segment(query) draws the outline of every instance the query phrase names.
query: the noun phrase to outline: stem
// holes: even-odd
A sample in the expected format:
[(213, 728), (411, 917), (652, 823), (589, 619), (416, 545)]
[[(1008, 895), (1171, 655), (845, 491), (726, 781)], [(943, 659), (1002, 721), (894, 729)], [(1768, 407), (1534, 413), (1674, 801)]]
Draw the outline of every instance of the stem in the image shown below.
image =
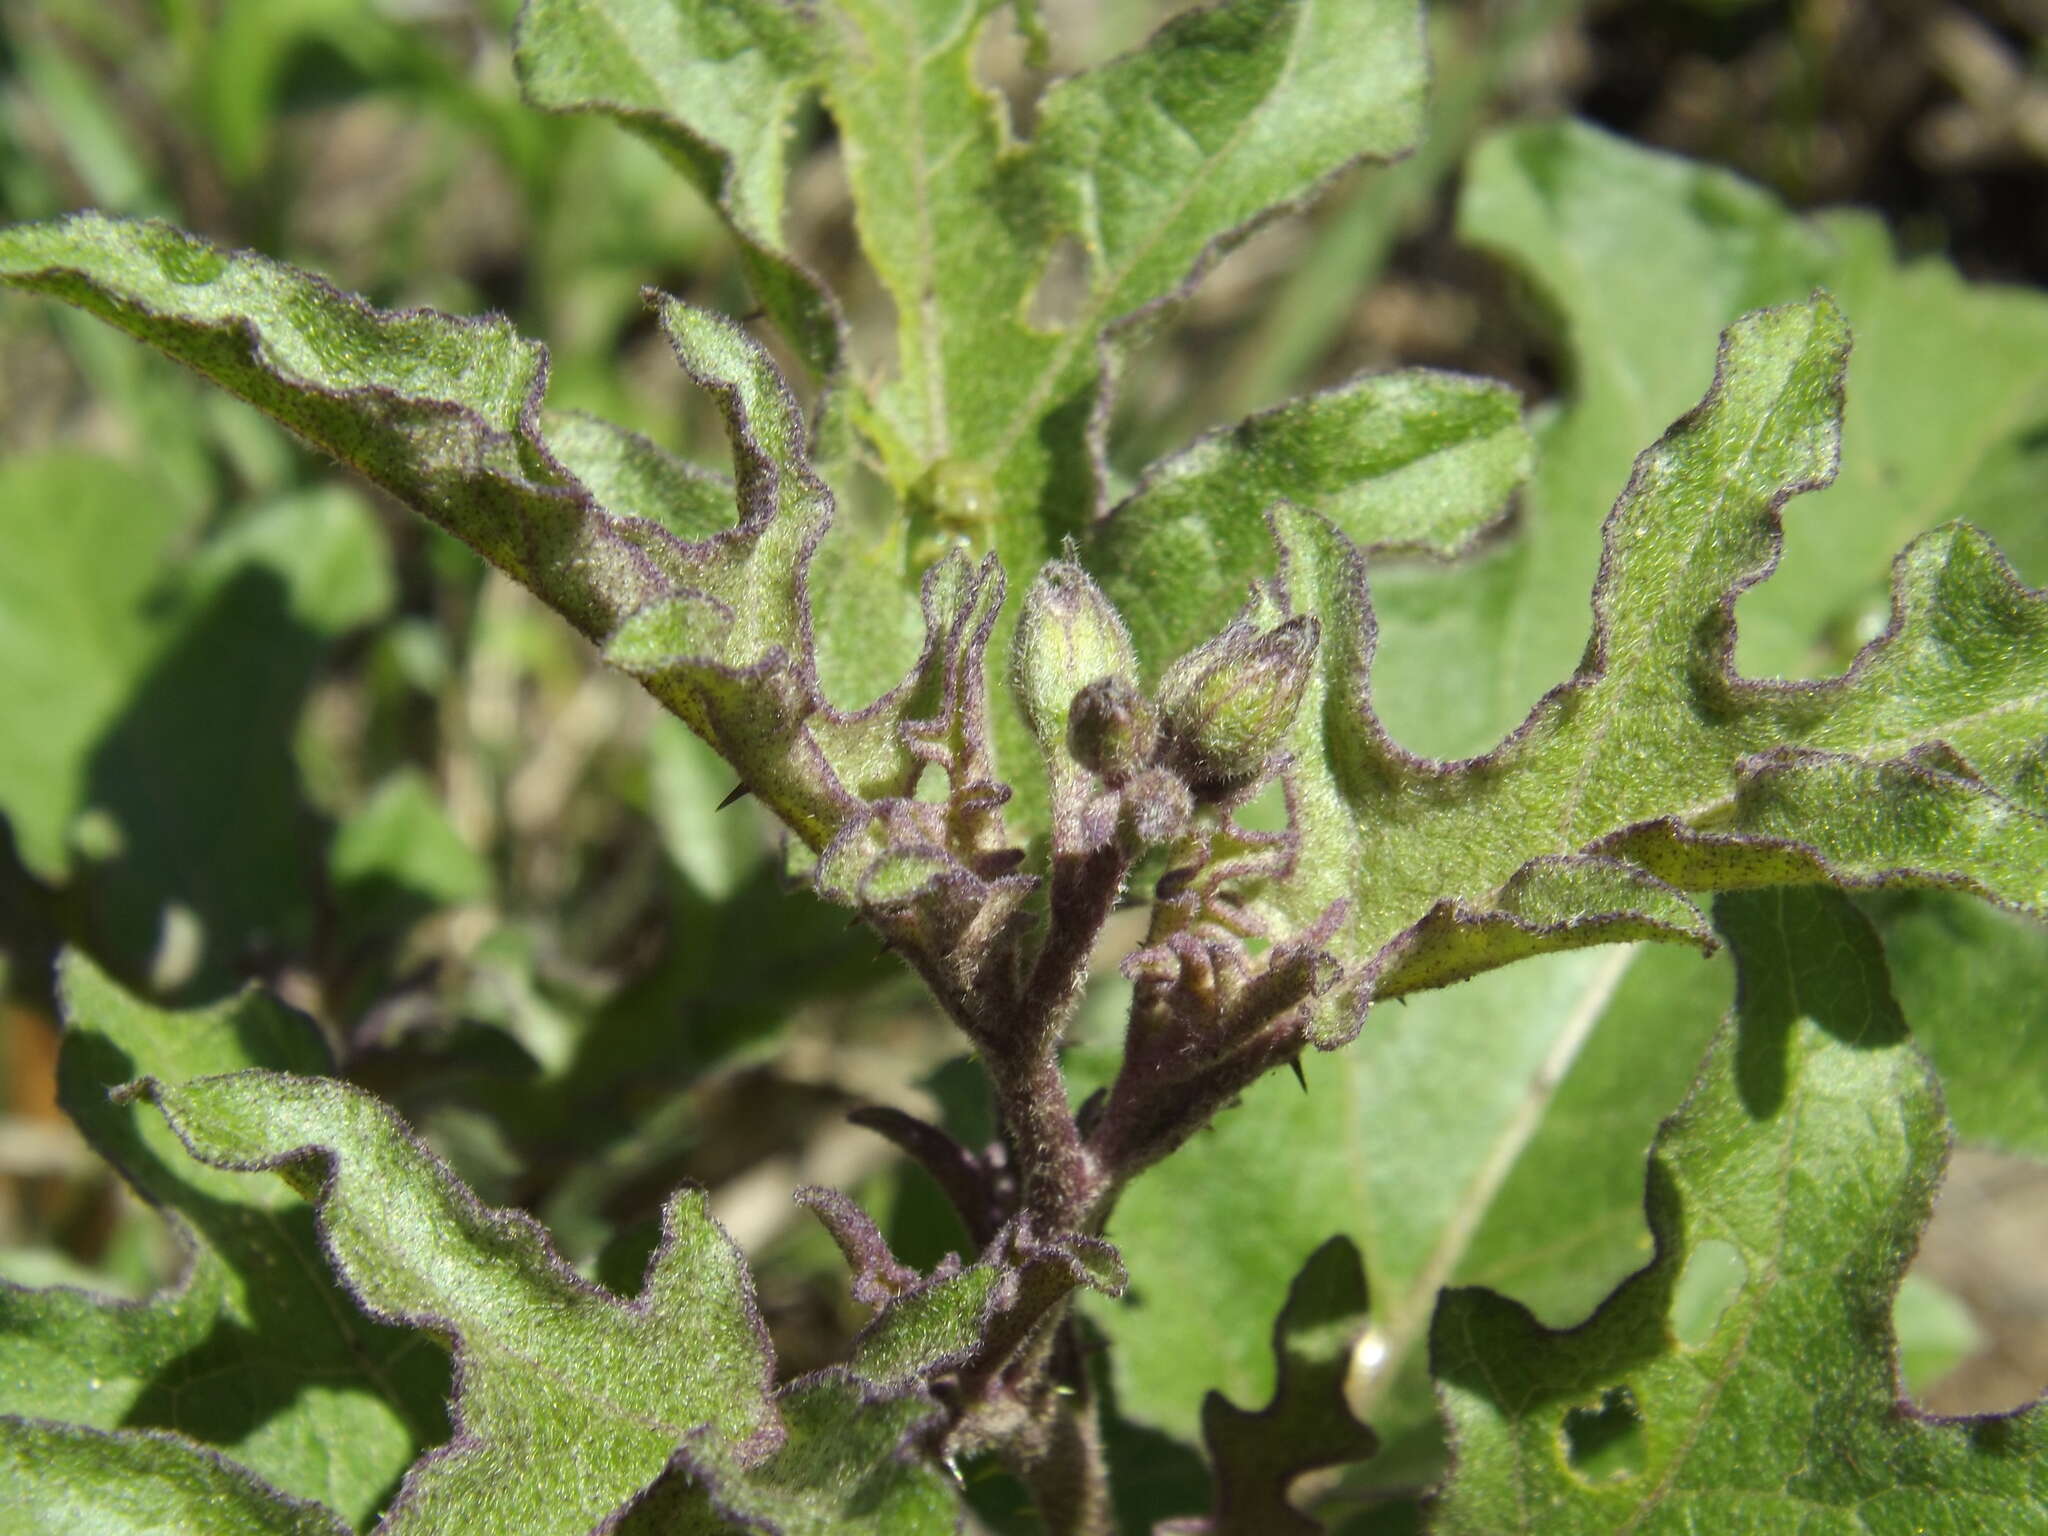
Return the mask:
[(1036, 1430), (1009, 1453), (1010, 1469), (1030, 1493), (1030, 1500), (1050, 1536), (1116, 1536), (1116, 1510), (1110, 1501), (1110, 1459), (1102, 1447), (1102, 1422), (1073, 1331), (1073, 1318), (1062, 1319), (1043, 1373), (1050, 1386)]
[(1084, 1386), (1060, 1396), (1045, 1428), (1045, 1437), (1028, 1456), (1013, 1461), (1013, 1469), (1026, 1486), (1049, 1536), (1116, 1536), (1117, 1528), (1110, 1492), (1109, 1470), (1093, 1396)]
[(1081, 995), (1091, 951), (1120, 893), (1130, 856), (1113, 844), (1082, 854), (1057, 855), (1054, 864), (1045, 939), (1008, 1017), (992, 1021), (982, 1037), (994, 1094), (1021, 1188), (1022, 1205), (1048, 1233), (1079, 1228), (1101, 1183), (1073, 1118), (1058, 1057), (1059, 1039)]
[(1048, 1233), (1074, 1229), (1091, 1201), (1098, 1180), (1068, 1103), (1067, 1088), (1058, 1060), (1056, 1035), (1038, 1041), (1026, 1056), (991, 1052), (987, 1059), (997, 1107), (1020, 1182), (1022, 1203)]
[(1121, 891), (1130, 863), (1128, 854), (1113, 842), (1083, 854), (1056, 854), (1052, 872), (1046, 939), (1032, 965), (1016, 1012), (1017, 1039), (1035, 1041), (1057, 1037), (1082, 992), (1092, 951)]

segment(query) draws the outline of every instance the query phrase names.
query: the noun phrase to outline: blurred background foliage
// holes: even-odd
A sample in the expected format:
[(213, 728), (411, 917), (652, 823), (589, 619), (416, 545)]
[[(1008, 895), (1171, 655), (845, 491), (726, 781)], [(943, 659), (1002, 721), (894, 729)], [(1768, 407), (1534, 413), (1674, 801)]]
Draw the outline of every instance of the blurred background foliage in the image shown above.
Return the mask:
[[(68, 942), (158, 1000), (193, 1003), (255, 978), (319, 1020), (342, 1071), (394, 1100), (485, 1198), (536, 1210), (573, 1261), (633, 1289), (664, 1193), (694, 1178), (755, 1259), (787, 1372), (827, 1361), (856, 1321), (831, 1247), (787, 1199), (804, 1182), (857, 1187), (919, 1262), (963, 1242), (935, 1194), (843, 1115), (876, 1100), (986, 1126), (973, 1079), (909, 982), (838, 916), (781, 885), (771, 832), (746, 805), (714, 815), (730, 775), (546, 612), (459, 547), (178, 370), (67, 310), (13, 301), (0, 314), (0, 942), (7, 1010), (0, 1068), (0, 1275), (144, 1292), (177, 1263), (160, 1226), (101, 1169), (54, 1107), (52, 956)], [(2041, 0), (1689, 0), (1685, 3), (1438, 0), (1431, 134), (1406, 163), (1348, 174), (1311, 210), (1276, 220), (1231, 256), (1127, 364), (1111, 448), (1124, 477), (1203, 430), (1366, 368), (1425, 363), (1507, 378), (1552, 417), (1593, 387), (1557, 293), (1460, 234), (1460, 167), (1497, 125), (1567, 115), (1737, 171), (1798, 210), (1852, 202), (1877, 210), (1902, 255), (1940, 254), (1973, 281), (2048, 281), (2048, 5)], [(654, 150), (599, 121), (543, 117), (520, 104), (510, 56), (512, 0), (0, 0), (0, 217), (30, 220), (85, 206), (162, 218), (311, 268), (381, 304), (503, 311), (553, 351), (552, 405), (595, 410), (709, 464), (723, 456), (715, 418), (674, 366), (638, 296), (649, 283), (730, 314), (750, 308), (729, 239)], [(2048, 1376), (2048, 1295), (1933, 1247), (1939, 1276), (1914, 1292), (1915, 1384), (1975, 1361), (1941, 1406), (2006, 1406)], [(1398, 640), (1438, 635), (1442, 571), (1389, 572), (1389, 712), (1421, 747), (1472, 751), (1530, 701), (1474, 712), (1454, 652)], [(857, 340), (887, 332), (886, 300), (860, 260), (830, 122), (814, 115), (792, 150), (791, 240), (847, 301)], [(1053, 53), (1042, 65), (1000, 24), (983, 59), (1024, 125), (1043, 79), (1130, 47), (1176, 4), (1045, 0)], [(1957, 933), (1988, 925), (2002, 966), (1980, 998), (1994, 1012), (2048, 980), (2041, 935), (1923, 898), (1885, 911), (1930, 978)], [(1699, 1046), (1635, 1032), (1587, 1054), (1585, 1071), (1620, 1079), (1662, 1062), (1602, 1209), (1634, 1209), (1642, 1143), (1682, 1090)], [(2034, 509), (2021, 572), (2042, 582), (2048, 441), (2018, 435), (1977, 499)], [(1462, 989), (1429, 1018), (1478, 1047), (1517, 1027), (1502, 998), (1577, 975), (1563, 956), (1544, 981)], [(1704, 1027), (1726, 1003), (1726, 975), (1667, 957), (1629, 982), (1650, 1009), (1675, 985)], [(2040, 1215), (2039, 1167), (1989, 1159), (1965, 1196)], [(1163, 1479), (1199, 1476), (1156, 1430), (1129, 1425), (1123, 1442)], [(1271, 1308), (1322, 1230), (1288, 1233), (1251, 1311)], [(1515, 1234), (1483, 1230), (1470, 1275), (1513, 1287)], [(1791, 655), (1838, 667), (1862, 637), (1854, 626), (1799, 634)], [(1251, 1376), (1266, 1368), (1263, 1321), (1241, 1340)], [(1390, 1025), (1370, 1048), (1387, 1071), (1407, 1035)], [(1114, 1039), (1114, 981), (1089, 1017)], [(1142, 1346), (1121, 1390), (1145, 1385)]]

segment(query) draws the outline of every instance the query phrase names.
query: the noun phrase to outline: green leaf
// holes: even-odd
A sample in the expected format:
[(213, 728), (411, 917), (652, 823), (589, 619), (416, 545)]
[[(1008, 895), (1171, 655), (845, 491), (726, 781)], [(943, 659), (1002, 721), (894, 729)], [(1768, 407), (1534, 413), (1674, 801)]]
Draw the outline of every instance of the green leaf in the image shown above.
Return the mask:
[(1332, 390), (1297, 400), (1204, 438), (1148, 470), (1139, 488), (1089, 531), (1083, 556), (1131, 625), (1141, 658), (1153, 674), (1224, 626), (1241, 602), (1248, 579), (1271, 565), (1271, 543), (1263, 513), (1282, 499), (1319, 512), (1355, 542), (1369, 548), (1451, 555), (1465, 551), (1529, 472), (1530, 447), (1515, 394), (1500, 385), (1454, 375), (1418, 370), (1359, 378)]
[(324, 1071), (327, 1053), (309, 1023), (253, 992), (216, 1008), (169, 1014), (136, 1002), (75, 953), (65, 960), (60, 982), (68, 1023), (58, 1074), (63, 1103), (93, 1143), (145, 1197), (172, 1213), (192, 1249), (187, 1274), (176, 1289), (140, 1304), (116, 1304), (74, 1290), (0, 1291), (1, 1410), (106, 1430), (162, 1428), (217, 1447), (286, 1494), (320, 1501), (358, 1524), (376, 1514), (415, 1455), (446, 1435), (446, 1362), (417, 1335), (360, 1316), (329, 1277), (307, 1204), (285, 1187), (194, 1165), (158, 1116), (109, 1098), (109, 1091), (145, 1071), (166, 1082), (257, 1066)]
[(613, 517), (554, 457), (541, 433), (539, 407), (546, 371), (545, 349), (519, 338), (502, 318), (468, 322), (429, 311), (382, 312), (292, 268), (249, 254), (231, 254), (165, 225), (81, 214), (59, 222), (0, 230), (0, 282), (70, 302), (168, 354), (267, 413), (449, 530), (533, 590), (586, 634), (600, 637), (674, 578), (674, 541), (632, 507)]
[(1271, 1405), (1257, 1413), (1238, 1408), (1213, 1391), (1203, 1402), (1203, 1431), (1214, 1471), (1213, 1513), (1207, 1520), (1178, 1523), (1172, 1529), (1218, 1536), (1318, 1536), (1323, 1526), (1300, 1513), (1288, 1500), (1289, 1485), (1302, 1473), (1365, 1459), (1378, 1448), (1374, 1435), (1351, 1416), (1345, 1390), (1355, 1345), (1367, 1324), (1367, 1290), (1357, 1251), (1348, 1240), (1336, 1237), (1314, 1252), (1290, 1288), (1286, 1303), (1273, 1327), (1272, 1346), (1278, 1375)]
[(338, 829), (328, 857), (337, 898), (349, 919), (358, 926), (399, 927), (437, 907), (483, 899), (491, 890), (490, 869), (457, 833), (431, 784), (415, 769), (401, 769), (380, 783), (367, 802)]
[(583, 412), (543, 411), (542, 420), (549, 448), (602, 506), (626, 509), (656, 522), (681, 539), (694, 542), (709, 539), (728, 528), (733, 521), (734, 490), (730, 479), (673, 456), (649, 441), (614, 424)]
[[(1518, 126), (1486, 141), (1470, 159), (1459, 210), (1459, 232), (1524, 274), (1553, 316), (1570, 386), (1570, 402), (1542, 432), (1542, 454), (1499, 582), (1512, 591), (1477, 621), (1486, 638), (1466, 644), (1486, 669), (1469, 672), (1471, 723), (1451, 729), (1448, 751), (1475, 751), (1508, 726), (1574, 661), (1584, 631), (1579, 594), (1598, 560), (1599, 518), (1638, 448), (1700, 392), (1707, 338), (1756, 305), (1793, 302), (1824, 285), (1837, 296), (1856, 334), (1855, 385), (1848, 396), (1842, 470), (1834, 485), (1800, 509), (1780, 574), (1742, 597), (1742, 669), (1758, 675), (1804, 675), (1815, 663), (1815, 644), (1827, 638), (1832, 666), (1869, 631), (1861, 627), (1873, 603), (1881, 619), (1884, 569), (1902, 543), (1951, 516), (1982, 521), (2037, 580), (2038, 508), (2048, 489), (2048, 463), (2025, 452), (2048, 419), (2048, 307), (2040, 294), (1963, 282), (1944, 260), (1897, 262), (1878, 222), (1860, 213), (1801, 220), (1763, 190), (1712, 167), (1647, 150), (1581, 123)], [(1394, 662), (1440, 690), (1444, 679), (1428, 653), (1395, 646)]]
[[(1239, 1401), (1265, 1401), (1276, 1385), (1265, 1336), (1295, 1274), (1333, 1232), (1349, 1238), (1362, 1253), (1372, 1293), (1371, 1335), (1352, 1401), (1383, 1441), (1365, 1479), (1397, 1486), (1435, 1477), (1438, 1437), (1421, 1348), (1438, 1289), (1456, 1280), (1500, 1285), (1556, 1322), (1573, 1321), (1648, 1256), (1638, 1161), (1659, 1122), (1678, 1102), (1727, 996), (1713, 967), (1680, 950), (1617, 948), (1543, 958), (1377, 1012), (1363, 1035), (1340, 1053), (1304, 1057), (1305, 1094), (1287, 1073), (1269, 1074), (1206, 1131), (1137, 1181), (1121, 1199), (1109, 1231), (1134, 1279), (1124, 1303), (1088, 1307), (1113, 1344), (1108, 1356), (1123, 1414), (1187, 1440), (1198, 1438), (1197, 1410), (1212, 1387)], [(1191, 1306), (1208, 1321), (1200, 1331), (1185, 1327)]]
[(1554, 1334), (1513, 1303), (1477, 1289), (1447, 1294), (1431, 1331), (1432, 1358), (1456, 1444), (1457, 1468), (1438, 1509), (1439, 1529), (1453, 1533), (1786, 1529), (1903, 1532), (1940, 1528), (2023, 1529), (2048, 1517), (2048, 1441), (2039, 1407), (2003, 1418), (1927, 1420), (1899, 1403), (1890, 1302), (1930, 1211), (1949, 1140), (1937, 1090), (1891, 996), (1876, 936), (1842, 897), (1826, 892), (1773, 891), (1723, 898), (1718, 919), (1738, 955), (1743, 985), (1735, 1016), (1716, 1038), (1692, 1098), (1661, 1132), (1651, 1159), (1647, 1207), (1658, 1255), (1580, 1328)]
[(2048, 1019), (2039, 1002), (2048, 992), (2048, 933), (2040, 926), (1961, 898), (1913, 891), (1867, 898), (1867, 910), (1882, 934), (1899, 1001), (1914, 1025), (1915, 1037), (1940, 1073), (1944, 1101), (1963, 1141), (2008, 1153), (2048, 1158)]
[(457, 1365), (456, 1437), (412, 1466), (380, 1529), (390, 1532), (492, 1530), (581, 1533), (660, 1471), (675, 1446), (700, 1429), (716, 1444), (764, 1451), (776, 1438), (771, 1358), (743, 1261), (694, 1190), (672, 1196), (664, 1214), (664, 1235), (638, 1299), (627, 1303), (583, 1281), (556, 1255), (537, 1223), (520, 1211), (486, 1209), (378, 1100), (341, 1082), (269, 1072), (243, 1072), (173, 1084), (146, 1078), (133, 1091), (155, 1103), (194, 1157), (240, 1183), (267, 1169), (315, 1202), (324, 1251), (369, 1313), (448, 1339)]
[(5, 508), (9, 558), (0, 563), (0, 711), (14, 725), (0, 736), (0, 796), (24, 863), (43, 880), (61, 880), (72, 866), (71, 825), (90, 800), (86, 777), (92, 748), (117, 717), (161, 644), (164, 625), (146, 608), (169, 548), (190, 519), (174, 498), (158, 495), (148, 476), (109, 461), (76, 455), (13, 456), (0, 470), (0, 506)]
[(661, 320), (683, 366), (719, 402), (734, 449), (740, 524), (690, 550), (689, 584), (639, 607), (610, 639), (606, 658), (633, 675), (739, 770), (747, 787), (813, 849), (823, 850), (842, 829), (857, 837), (868, 824), (864, 801), (909, 795), (933, 749), (914, 746), (910, 725), (939, 729), (926, 712), (958, 709), (964, 688), (976, 686), (1003, 582), (992, 561), (977, 570), (957, 555), (931, 568), (922, 585), (927, 644), (911, 671), (895, 688), (864, 709), (846, 712), (827, 701), (820, 682), (807, 582), (814, 553), (832, 517), (832, 497), (809, 463), (806, 425), (771, 359), (736, 324), (669, 299), (660, 299)]
[[(1401, 152), (1418, 129), (1424, 66), (1415, 8), (1400, 1), (1240, 0), (1177, 17), (1136, 53), (1060, 82), (1044, 95), (1031, 141), (1011, 144), (1002, 103), (972, 78), (972, 57), (990, 0), (848, 0), (826, 14), (825, 99), (842, 132), (863, 245), (897, 307), (897, 368), (863, 418), (899, 491), (920, 499), (935, 529), (995, 547), (1013, 571), (1031, 570), (1100, 506), (1101, 486), (1091, 426), (1105, 371), (1098, 340), (1170, 296), (1271, 208), (1303, 197), (1352, 160)], [(1064, 326), (1033, 324), (1032, 300), (1066, 242), (1078, 247), (1085, 264)], [(987, 485), (999, 516), (995, 530), (947, 486)]]
[(768, 846), (759, 823), (745, 815), (716, 809), (731, 786), (732, 771), (702, 742), (671, 718), (658, 718), (648, 732), (649, 807), (663, 847), (696, 893), (712, 903), (731, 899), (764, 858)]
[(1856, 334), (1856, 384), (1844, 413), (1842, 470), (1793, 530), (1780, 571), (1739, 605), (1743, 634), (1738, 660), (1751, 673), (1796, 675), (1810, 665), (1817, 636), (1854, 644), (1883, 614), (1883, 573), (1899, 547), (1923, 531), (1958, 516), (1985, 530), (2035, 583), (2048, 578), (2040, 508), (2048, 494), (2048, 461), (2041, 458), (2041, 436), (2048, 423), (2048, 300), (2038, 291), (1965, 281), (1947, 261), (1933, 256), (1900, 261), (1882, 219), (1869, 213), (1837, 211), (1814, 221), (1831, 246), (1823, 280), (1843, 306)]
[[(643, 440), (585, 417), (547, 416), (566, 457), (543, 434), (544, 351), (496, 319), (468, 322), (427, 311), (381, 312), (287, 266), (222, 251), (166, 226), (79, 216), (60, 223), (0, 230), (0, 281), (74, 302), (180, 359), (336, 455), (476, 548), (591, 636), (741, 770), (750, 788), (816, 850), (870, 797), (908, 793), (923, 764), (898, 730), (913, 713), (936, 707), (947, 681), (987, 647), (985, 612), (1000, 602), (1000, 577), (954, 560), (925, 581), (926, 650), (909, 677), (871, 707), (849, 713), (829, 706), (819, 685), (805, 581), (831, 514), (831, 497), (808, 463), (809, 432), (768, 356), (734, 324), (662, 299), (661, 319), (684, 364), (725, 409), (739, 471), (740, 523), (710, 527), (720, 481), (691, 471)], [(570, 465), (622, 504), (608, 510)]]
[(139, 1431), (108, 1433), (75, 1425), (0, 1418), (0, 1477), (13, 1492), (0, 1510), (0, 1533), (11, 1536), (60, 1531), (72, 1536), (148, 1536), (171, 1531), (207, 1532), (209, 1536), (346, 1536), (349, 1527), (324, 1508), (285, 1497), (233, 1463), (172, 1436)]
[(1353, 969), (1315, 1027), (1325, 1045), (1351, 1036), (1365, 1000), (1440, 984), (1522, 955), (1625, 937), (1710, 943), (1701, 918), (1677, 891), (1808, 881), (1953, 885), (2020, 908), (2048, 906), (2048, 819), (2016, 800), (2048, 721), (2048, 600), (2022, 586), (1981, 536), (1963, 527), (1928, 534), (1899, 559), (1892, 625), (1841, 680), (1809, 684), (1750, 683), (1732, 671), (1734, 598), (1770, 572), (1780, 544), (1780, 507), (1833, 473), (1847, 334), (1831, 302), (1757, 312), (1726, 332), (1714, 390), (1645, 454), (1607, 522), (1592, 632), (1580, 669), (1491, 754), (1451, 764), (1416, 758), (1389, 739), (1372, 709), (1368, 678), (1377, 639), (1360, 552), (1324, 520), (1283, 505), (1272, 516), (1283, 553), (1280, 579), (1261, 596), (1263, 623), (1292, 612), (1317, 614), (1325, 627), (1319, 669), (1294, 725), (1297, 872), (1264, 897), (1296, 929), (1336, 921), (1328, 950)]
[(534, 0), (520, 15), (514, 54), (526, 99), (541, 109), (608, 116), (655, 144), (720, 212), (741, 243), (748, 275), (761, 301), (817, 373), (835, 373), (843, 350), (842, 323), (831, 298), (789, 251), (783, 238), (787, 145), (817, 72), (815, 25), (801, 10), (770, 0), (713, 5), (701, 0)]
[(776, 1396), (788, 1437), (771, 1457), (751, 1465), (711, 1437), (696, 1437), (679, 1451), (662, 1476), (599, 1526), (593, 1536), (716, 1536), (734, 1531), (774, 1536), (949, 1536), (961, 1528), (958, 1501), (941, 1472), (910, 1449), (915, 1437), (937, 1425), (940, 1411), (922, 1394), (876, 1398), (849, 1376), (828, 1370), (793, 1382)]

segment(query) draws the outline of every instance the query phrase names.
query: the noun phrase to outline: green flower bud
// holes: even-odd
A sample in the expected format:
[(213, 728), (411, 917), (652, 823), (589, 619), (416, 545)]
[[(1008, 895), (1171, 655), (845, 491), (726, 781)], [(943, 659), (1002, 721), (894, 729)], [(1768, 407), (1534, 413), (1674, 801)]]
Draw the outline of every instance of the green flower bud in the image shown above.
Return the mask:
[(1061, 559), (1047, 564), (1028, 594), (1017, 627), (1013, 649), (1012, 686), (1029, 726), (1047, 754), (1066, 751), (1069, 717), (1076, 695), (1090, 684), (1107, 677), (1135, 690), (1137, 670), (1134, 649), (1124, 625), (1111, 604), (1077, 563)]
[(1121, 786), (1151, 760), (1157, 741), (1157, 718), (1150, 704), (1137, 689), (1121, 677), (1102, 677), (1084, 687), (1073, 699), (1068, 728), (1068, 751), (1076, 763), (1099, 776), (1110, 788)]
[(1165, 757), (1200, 797), (1213, 797), (1253, 778), (1287, 735), (1310, 676), (1321, 628), (1313, 617), (1299, 616), (1262, 635), (1242, 620), (1174, 664), (1160, 684), (1159, 704), (1165, 735)]

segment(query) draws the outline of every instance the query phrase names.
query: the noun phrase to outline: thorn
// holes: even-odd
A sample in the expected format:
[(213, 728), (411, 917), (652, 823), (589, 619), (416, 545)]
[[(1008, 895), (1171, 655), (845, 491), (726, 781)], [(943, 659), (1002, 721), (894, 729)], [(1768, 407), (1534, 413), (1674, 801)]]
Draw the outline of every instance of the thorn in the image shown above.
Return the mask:
[(878, 948), (876, 952), (875, 958), (879, 959), (888, 957), (891, 952), (891, 945), (885, 940)]
[(1304, 1070), (1299, 1055), (1289, 1059), (1288, 1065), (1296, 1077), (1302, 1091), (1305, 1095), (1308, 1089)]
[(865, 918), (861, 912), (857, 911), (848, 919), (844, 931), (851, 931), (859, 926)]
[(715, 809), (721, 811), (731, 806), (747, 795), (750, 791), (744, 783), (740, 783), (720, 801)]
[(945, 1470), (956, 1488), (965, 1488), (965, 1482), (961, 1474), (954, 1456), (950, 1451), (942, 1455), (941, 1459)]

